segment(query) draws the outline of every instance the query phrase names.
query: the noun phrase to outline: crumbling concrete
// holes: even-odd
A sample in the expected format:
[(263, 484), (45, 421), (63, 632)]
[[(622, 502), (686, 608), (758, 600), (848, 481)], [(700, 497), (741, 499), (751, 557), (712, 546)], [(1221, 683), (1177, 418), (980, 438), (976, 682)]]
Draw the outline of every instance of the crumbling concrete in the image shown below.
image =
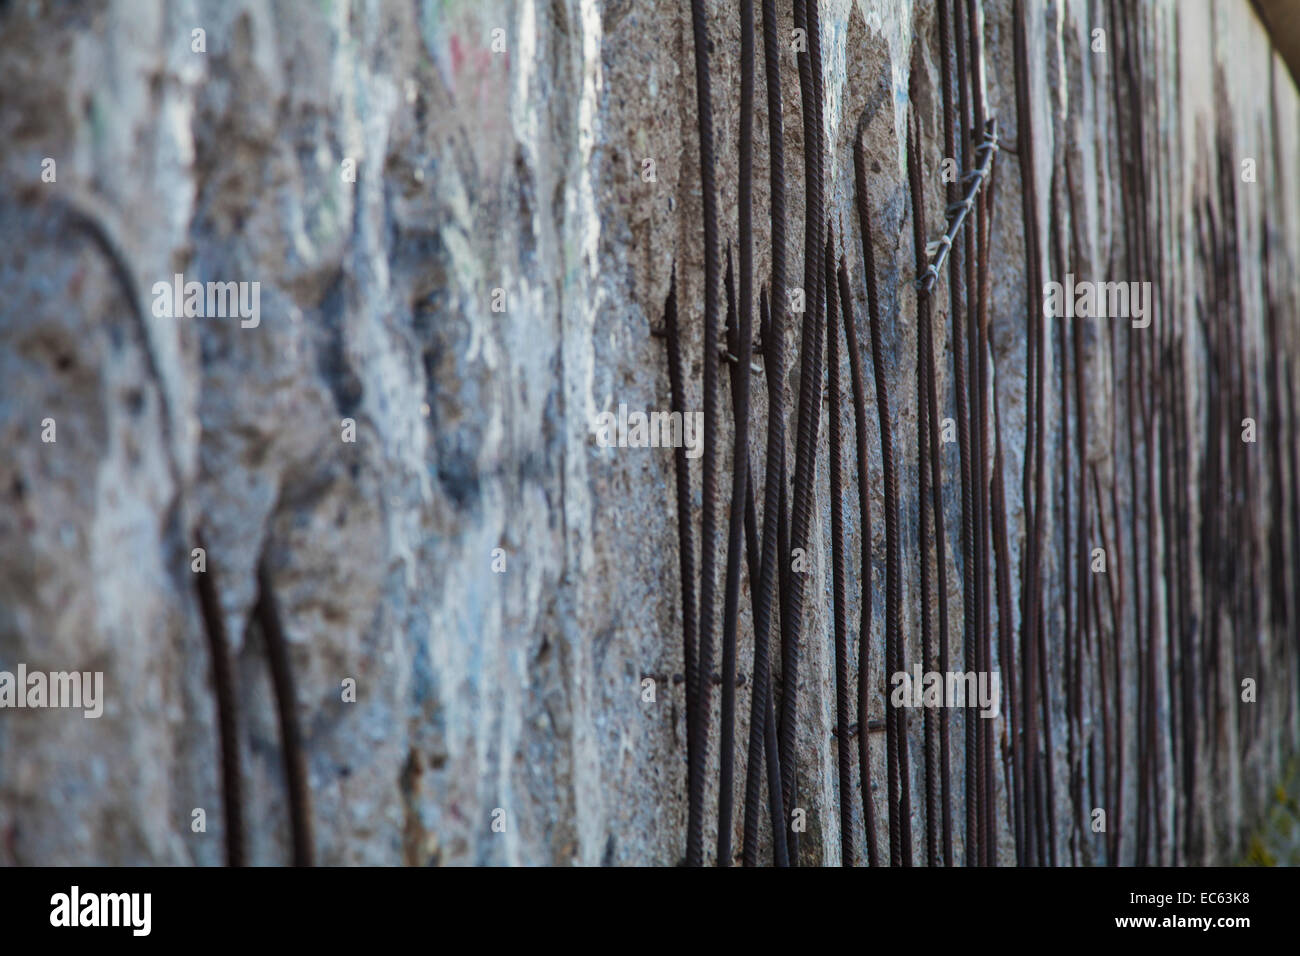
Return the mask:
[[(0, 438), (0, 666), (104, 671), (107, 701), (101, 720), (54, 710), (0, 712), (0, 859), (7, 863), (218, 864), (223, 860), (216, 716), (190, 554), (201, 528), (235, 654), (250, 861), (286, 863), (290, 845), (279, 736), (263, 647), (247, 628), (265, 553), (291, 644), (320, 863), (677, 864), (683, 852), (686, 811), (685, 724), (672, 457), (669, 450), (597, 447), (589, 424), (600, 410), (667, 408), (668, 381), (659, 324), (674, 267), (688, 351), (689, 408), (700, 408), (703, 252), (689, 4), (611, 0), (291, 4), (119, 0), (102, 8), (13, 3), (0, 16), (0, 283)], [(1152, 52), (1141, 68), (1161, 97), (1152, 120), (1170, 151), (1144, 172), (1168, 201), (1159, 241), (1172, 263), (1179, 323), (1195, 310), (1195, 212), (1216, 169), (1215, 133), (1229, 130), (1233, 156), (1258, 160), (1258, 183), (1239, 187), (1242, 287), (1261, 288), (1258, 224), (1267, 223), (1277, 275), (1293, 277), (1300, 262), (1300, 194), (1273, 159), (1300, 156), (1300, 96), (1246, 0), (1151, 0), (1132, 14)], [(827, 209), (865, 317), (851, 159), (860, 120), (866, 144), (888, 353), (866, 367), (889, 374), (902, 465), (906, 634), (918, 647), (915, 300), (903, 133), (913, 68), (927, 171), (942, 159), (936, 23), (931, 0), (826, 0), (821, 4), (826, 98)], [(1008, 144), (1035, 141), (1042, 224), (1072, 208), (1087, 272), (1107, 276), (1118, 242), (1118, 132), (1108, 85), (1115, 65), (1089, 47), (1107, 15), (1101, 2), (1028, 3), (1034, 130), (1016, 128), (1010, 0), (984, 1), (988, 99)], [(823, 415), (798, 727), (804, 863), (839, 863), (829, 572), (829, 496)], [(1008, 152), (997, 161), (991, 325), (1014, 557), (1022, 552), (1026, 295), (1018, 165)], [(1202, 782), (1206, 859), (1231, 858), (1296, 740), (1298, 714), (1263, 674), (1257, 743), (1241, 754), (1226, 732), (1224, 776)], [(739, 5), (708, 3), (723, 237), (735, 247), (739, 93)], [(259, 282), (261, 320), (157, 317), (150, 290), (180, 272), (189, 280)], [(1089, 459), (1106, 476), (1123, 475), (1127, 460), (1105, 432), (1117, 383), (1103, 326), (1088, 328)], [(803, 159), (796, 62), (783, 62), (790, 275), (802, 275)], [(873, 718), (883, 717), (884, 530), (875, 412), (870, 423), (874, 550)], [(765, 91), (760, 67), (755, 97), (755, 276), (770, 274)], [(954, 447), (945, 449), (952, 658), (960, 661), (959, 470)], [(1046, 607), (1049, 639), (1061, 629), (1060, 517), (1051, 503)], [(1064, 710), (1054, 699), (1057, 817), (1070, 820)], [(912, 718), (913, 835), (923, 859), (921, 720)], [(755, 375), (751, 458), (762, 462), (766, 393)], [(738, 804), (743, 790), (749, 686), (738, 693)], [(705, 847), (713, 847), (717, 742), (715, 705)], [(1075, 843), (1061, 828), (1060, 860), (1096, 863), (1101, 850)], [(1251, 292), (1245, 341), (1260, 353), (1262, 302)], [(873, 749), (877, 812), (884, 820), (884, 742)], [(740, 672), (750, 672), (748, 590), (742, 597)], [(928, 223), (943, 217), (938, 174), (926, 179)], [(938, 340), (944, 412), (951, 414), (950, 355)], [(1263, 499), (1253, 511), (1265, 542), (1274, 522)], [(1295, 356), (1295, 289), (1288, 290), (1288, 346)], [(848, 511), (849, 554), (858, 554), (861, 526)], [(661, 675), (653, 703), (643, 700), (643, 675)], [(1015, 862), (1003, 812), (1000, 861)], [(1171, 790), (1160, 813), (1168, 830), (1178, 803)], [(57, 421), (57, 442), (40, 440), (45, 418)], [(193, 809), (206, 809), (206, 833), (192, 830)], [(1053, 189), (1068, 158), (1076, 178)]]

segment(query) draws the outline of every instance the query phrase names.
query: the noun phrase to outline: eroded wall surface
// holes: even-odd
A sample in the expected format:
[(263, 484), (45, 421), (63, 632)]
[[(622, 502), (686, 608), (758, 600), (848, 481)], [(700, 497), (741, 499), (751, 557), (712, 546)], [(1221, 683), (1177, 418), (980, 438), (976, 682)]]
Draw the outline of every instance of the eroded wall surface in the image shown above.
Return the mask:
[[(0, 15), (0, 440), (0, 669), (103, 671), (104, 716), (61, 710), (0, 710), (0, 859), (7, 863), (220, 864), (224, 859), (216, 703), (191, 557), (200, 532), (234, 656), (247, 850), (252, 863), (287, 863), (291, 851), (281, 743), (264, 644), (249, 625), (265, 560), (291, 647), (319, 863), (677, 864), (686, 828), (686, 733), (672, 451), (597, 446), (590, 424), (600, 410), (668, 408), (663, 309), (674, 268), (687, 354), (688, 408), (700, 408), (704, 255), (690, 4), (617, 0), (271, 3), (120, 0), (106, 5), (8, 4)], [(1045, 277), (1134, 281), (1119, 183), (1129, 173), (1147, 184), (1162, 305), (1148, 331), (1091, 319), (1069, 365), (1085, 396), (1092, 538), (1112, 538), (1185, 499), (1170, 525), (1189, 530), (1191, 567), (1158, 549), (1138, 607), (1154, 628), (1158, 858), (1175, 863), (1234, 857), (1298, 732), (1294, 591), (1297, 561), (1294, 367), (1300, 251), (1300, 97), (1246, 0), (1118, 4), (1026, 2), (1031, 130), (1017, 122), (1011, 2), (983, 1), (987, 98), (1008, 148), (1034, 144)], [(901, 466), (905, 633), (913, 657), (919, 641), (915, 264), (905, 149), (909, 88), (916, 89), (930, 233), (944, 216), (937, 14), (932, 1), (826, 0), (821, 5), (828, 215), (865, 331), (866, 304), (851, 167), (854, 136), (865, 139), (886, 350), (865, 368), (888, 377)], [(1067, 327), (1048, 326), (1043, 581), (1056, 861), (1100, 864), (1111, 851), (1077, 816), (1105, 802), (1126, 863), (1136, 854), (1138, 667), (1131, 592), (1119, 628), (1082, 641), (1082, 711), (1067, 702), (1067, 607), (1077, 607), (1060, 450), (1075, 443), (1057, 386)], [(996, 160), (990, 308), (992, 383), (1005, 467), (1014, 632), (1019, 635), (1026, 443), (1029, 288), (1018, 155), (1005, 149)], [(808, 811), (802, 862), (839, 863), (826, 417), (823, 409), (799, 690), (799, 804)], [(740, 13), (733, 0), (708, 6), (722, 242), (737, 243)], [(1236, 502), (1230, 514), (1206, 498), (1205, 463), (1230, 453), (1208, 439), (1209, 400), (1226, 386), (1218, 322), (1231, 328), (1240, 418), (1255, 418), (1261, 437), (1219, 490)], [(260, 283), (260, 319), (158, 316), (153, 284), (185, 280)], [(802, 276), (804, 152), (796, 57), (782, 59), (789, 276)], [(884, 531), (875, 404), (869, 423), (873, 564), (872, 720), (884, 717)], [(1130, 437), (1124, 419), (1174, 367), (1189, 430), (1179, 447)], [(755, 105), (754, 244), (757, 282), (771, 272), (766, 96), (760, 45)], [(961, 511), (957, 449), (943, 446), (952, 660), (961, 661)], [(1103, 711), (1120, 693), (1126, 725), (1121, 805), (1098, 799)], [(1189, 792), (1172, 672), (1202, 673)], [(1145, 98), (1117, 115), (1115, 31), (1122, 24)], [(922, 725), (910, 719), (914, 856), (924, 860)], [(1208, 625), (1219, 614), (1216, 669), (1168, 644)], [(954, 714), (952, 773), (957, 852), (964, 846), (962, 715)], [(1157, 336), (1171, 365), (1133, 372), (1127, 358), (1136, 334)], [(999, 860), (1016, 861), (1007, 779), (998, 772)], [(951, 344), (940, 320), (935, 340), (944, 413), (953, 414)], [(761, 470), (767, 390), (755, 373), (750, 454)], [(718, 751), (714, 700), (705, 842), (713, 859)], [(750, 686), (738, 690), (737, 805), (742, 805)], [(1221, 606), (1211, 584), (1233, 570), (1258, 606)], [(788, 437), (799, 384), (796, 323), (787, 322)], [(1108, 639), (1119, 651), (1120, 681), (1101, 689), (1096, 657)], [(742, 591), (739, 672), (751, 671), (749, 582)], [(1163, 489), (1154, 500), (1129, 478), (1134, 447)], [(877, 815), (884, 820), (885, 748), (877, 733), (872, 752)], [(730, 490), (730, 403), (724, 396), (719, 487)], [(1133, 112), (1144, 121), (1145, 167), (1130, 170)], [(848, 553), (859, 553), (863, 522), (848, 508)], [(1229, 562), (1213, 561), (1224, 541), (1249, 542)], [(1258, 682), (1257, 702), (1237, 704), (1243, 677)], [(862, 599), (856, 573), (849, 591), (853, 632)], [(1133, 567), (1111, 552), (1116, 586)], [(999, 758), (1013, 728), (998, 720)]]

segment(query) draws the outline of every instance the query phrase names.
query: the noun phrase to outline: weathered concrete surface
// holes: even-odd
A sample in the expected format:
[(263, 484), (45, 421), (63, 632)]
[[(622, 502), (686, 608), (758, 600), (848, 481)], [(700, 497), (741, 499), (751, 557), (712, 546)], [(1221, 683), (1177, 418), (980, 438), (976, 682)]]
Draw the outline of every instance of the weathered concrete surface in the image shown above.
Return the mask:
[(1300, 774), (1293, 762), (1283, 779), (1269, 795), (1263, 809), (1263, 817), (1258, 829), (1247, 842), (1243, 864), (1261, 866), (1300, 866), (1300, 803), (1295, 796), (1300, 790)]
[[(689, 4), (609, 0), (284, 4), (123, 0), (101, 10), (14, 3), (0, 17), (0, 283), (0, 437), (0, 668), (104, 670), (108, 702), (101, 720), (53, 710), (0, 712), (0, 860), (11, 863), (218, 863), (223, 860), (216, 728), (207, 653), (189, 562), (195, 528), (203, 529), (237, 655), (249, 852), (257, 864), (288, 860), (287, 811), (274, 706), (261, 641), (243, 639), (265, 551), (291, 640), (321, 863), (677, 863), (686, 818), (684, 690), (670, 681), (643, 703), (641, 676), (683, 671), (671, 452), (596, 447), (588, 426), (598, 410), (668, 406), (663, 339), (654, 338), (675, 264), (689, 355), (689, 407), (700, 407), (703, 257)], [(1300, 98), (1244, 0), (1159, 1), (1133, 15), (1156, 52), (1142, 67), (1159, 96), (1165, 229), (1179, 322), (1195, 305), (1193, 213), (1215, 172), (1214, 135), (1226, 123), (1236, 152), (1260, 159), (1259, 183), (1239, 187), (1242, 285), (1259, 290), (1258, 223), (1268, 221), (1277, 276), (1293, 277), (1300, 262), (1300, 196), (1271, 159), (1300, 156)], [(943, 152), (933, 3), (827, 0), (822, 4), (829, 214), (865, 316), (851, 165), (853, 135), (864, 113), (895, 430), (901, 448), (908, 654), (918, 646), (914, 291), (903, 137), (912, 64), (921, 68), (919, 111), (927, 170)], [(1069, 154), (1086, 271), (1110, 276), (1121, 227), (1110, 62), (1087, 47), (1104, 3), (1029, 4), (1034, 131), (1016, 129), (1009, 0), (985, 3), (988, 96), (1008, 142), (1034, 137), (1045, 236), (1054, 177)], [(800, 686), (800, 804), (809, 810), (804, 862), (839, 863), (829, 576), (825, 414)], [(1026, 285), (1016, 157), (998, 160), (991, 319), (1014, 556), (1022, 550)], [(1208, 859), (1233, 855), (1296, 736), (1287, 690), (1262, 691), (1259, 745), (1226, 758), (1205, 815)], [(708, 4), (724, 239), (736, 241), (739, 25), (735, 1)], [(261, 282), (261, 322), (153, 316), (150, 289), (180, 271), (187, 279)], [(794, 55), (783, 63), (790, 276), (802, 275), (802, 129)], [(873, 718), (883, 717), (884, 548), (875, 408), (870, 420), (874, 549)], [(761, 66), (755, 96), (755, 270), (770, 273), (765, 94)], [(1088, 329), (1090, 418), (1107, 423), (1117, 382), (1105, 328)], [(961, 621), (956, 449), (945, 452), (951, 614)], [(1057, 818), (1070, 820), (1063, 703), (1054, 699)], [(921, 726), (912, 718), (913, 836), (923, 859)], [(1088, 454), (1106, 482), (1128, 466), (1099, 423)], [(1063, 588), (1057, 543), (1047, 546), (1049, 635), (1057, 634)], [(756, 375), (752, 460), (761, 463), (766, 404)], [(738, 693), (738, 781), (743, 781), (749, 687)], [(1061, 828), (1060, 859), (1099, 862), (1099, 848), (1073, 844)], [(742, 597), (740, 672), (750, 673), (748, 590)], [(878, 813), (883, 821), (884, 738), (873, 751)], [(1260, 301), (1251, 299), (1246, 340), (1262, 349)], [(928, 223), (941, 221), (942, 185), (927, 179)], [(1294, 281), (1288, 281), (1289, 353), (1296, 355)], [(716, 807), (716, 704), (708, 807)], [(193, 808), (207, 809), (207, 833), (190, 831)], [(1272, 520), (1262, 498), (1255, 512), (1264, 541)], [(57, 443), (39, 439), (45, 417), (57, 420)], [(43, 158), (57, 160), (57, 182), (41, 181)], [(356, 443), (341, 442), (342, 419), (356, 420)], [(359, 685), (355, 704), (340, 700), (346, 677)], [(206, 53), (192, 51), (193, 29), (206, 30)], [(849, 509), (849, 553), (862, 531)], [(1000, 857), (1015, 860), (1005, 822)]]

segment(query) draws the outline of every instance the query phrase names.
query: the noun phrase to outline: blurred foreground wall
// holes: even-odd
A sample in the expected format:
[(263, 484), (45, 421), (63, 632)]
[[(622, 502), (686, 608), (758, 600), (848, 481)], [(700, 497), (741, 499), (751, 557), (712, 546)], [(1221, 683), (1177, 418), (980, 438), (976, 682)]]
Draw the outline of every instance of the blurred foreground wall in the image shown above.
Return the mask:
[[(218, 710), (192, 551), (201, 544), (233, 664), (246, 854), (253, 864), (287, 864), (291, 855), (284, 750), (256, 601), (271, 594), (289, 645), (317, 863), (677, 864), (686, 830), (686, 738), (673, 455), (662, 448), (598, 448), (590, 424), (600, 410), (668, 408), (663, 311), (674, 266), (687, 353), (688, 408), (701, 408), (704, 254), (690, 4), (657, 0), (17, 3), (13, 2), (0, 12), (0, 671), (103, 671), (103, 711), (0, 709), (0, 863), (218, 864), (225, 860)], [(987, 98), (1006, 147), (996, 160), (988, 338), (1009, 525), (1011, 633), (1021, 645), (1030, 331), (1020, 152), (1033, 142), (1044, 280), (1153, 281), (1159, 296), (1148, 328), (1109, 318), (1046, 323), (1040, 623), (1048, 652), (1038, 760), (1044, 858), (1060, 863), (1232, 861), (1264, 811), (1300, 732), (1300, 502), (1296, 360), (1300, 358), (1300, 96), (1247, 0), (1025, 1), (1030, 129), (1017, 120), (1011, 0), (982, 1)], [(820, 8), (825, 110), (826, 209), (865, 331), (866, 306), (851, 159), (858, 129), (865, 142), (887, 352), (865, 370), (888, 377), (900, 467), (908, 664), (919, 654), (915, 263), (905, 148), (910, 87), (920, 127), (929, 235), (944, 216), (939, 44), (934, 0), (823, 0)], [(799, 689), (799, 805), (808, 811), (802, 863), (840, 862), (831, 612), (827, 408), (823, 408)], [(709, 27), (723, 243), (737, 240), (739, 5), (711, 0)], [(803, 275), (803, 137), (796, 57), (782, 60), (789, 276)], [(874, 545), (871, 721), (884, 717), (884, 542), (879, 441), (873, 400), (868, 429)], [(961, 489), (957, 445), (943, 444), (951, 659), (962, 661)], [(755, 276), (770, 275), (767, 119), (760, 33), (755, 125)], [(245, 311), (174, 318), (165, 307), (175, 275), (186, 281), (248, 283)], [(995, 729), (998, 860), (1016, 862), (1010, 770), (1018, 754), (1010, 703)], [(913, 856), (926, 859), (922, 717), (910, 719)], [(964, 721), (952, 715), (955, 854), (964, 859)], [(936, 325), (942, 415), (956, 415), (944, 280)], [(878, 847), (887, 856), (884, 734), (871, 735)], [(714, 699), (705, 833), (706, 861), (715, 845), (718, 732)], [(799, 335), (787, 320), (788, 461), (792, 464)], [(755, 372), (750, 457), (762, 474), (767, 389)], [(742, 805), (750, 687), (737, 691), (737, 803)], [(723, 372), (722, 522), (730, 492), (730, 398)], [(751, 672), (749, 581), (742, 585), (739, 673)], [(852, 410), (845, 404), (845, 488), (856, 503)], [(1105, 548), (1108, 576), (1082, 580), (1080, 555)], [(1146, 203), (1141, 246), (1122, 184)], [(863, 528), (852, 505), (846, 532), (855, 570)], [(849, 585), (851, 634), (862, 602), (856, 569)], [(1107, 833), (1091, 832), (1092, 809), (1108, 810)]]

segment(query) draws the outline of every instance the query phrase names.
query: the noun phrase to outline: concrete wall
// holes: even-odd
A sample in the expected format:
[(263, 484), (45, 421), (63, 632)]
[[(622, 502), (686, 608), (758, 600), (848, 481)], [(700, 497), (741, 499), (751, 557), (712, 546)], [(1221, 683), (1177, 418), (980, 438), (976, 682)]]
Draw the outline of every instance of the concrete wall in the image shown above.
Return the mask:
[[(288, 862), (289, 830), (280, 738), (264, 646), (249, 622), (265, 557), (291, 647), (319, 863), (676, 864), (683, 856), (686, 810), (685, 720), (672, 452), (596, 446), (589, 423), (601, 409), (668, 407), (661, 315), (674, 265), (688, 356), (688, 407), (700, 408), (704, 255), (689, 4), (623, 0), (261, 3), (121, 1), (105, 5), (8, 4), (0, 15), (0, 439), (0, 669), (104, 671), (107, 704), (100, 720), (61, 710), (0, 710), (0, 860), (8, 863), (217, 864), (224, 861), (216, 706), (190, 554), (201, 529), (234, 654), (248, 854), (254, 863)], [(1295, 281), (1300, 258), (1300, 97), (1246, 0), (1151, 0), (1123, 13), (1142, 45), (1150, 184), (1168, 307), (1151, 328), (1176, 331), (1190, 422), (1202, 421), (1210, 385), (1205, 273), (1195, 255), (1205, 201), (1237, 240), (1240, 355), (1261, 432), (1293, 430), (1298, 407), (1268, 367), (1297, 357)], [(919, 646), (914, 264), (904, 142), (911, 72), (916, 68), (930, 233), (942, 217), (942, 129), (934, 3), (830, 0), (821, 3), (828, 214), (851, 273), (860, 321), (866, 313), (853, 193), (852, 140), (863, 116), (888, 354), (866, 367), (889, 375), (901, 461), (908, 648)], [(1093, 28), (1114, 32), (1105, 3), (1026, 3), (1033, 130), (1017, 128), (1010, 0), (984, 1), (988, 99), (1008, 144), (1034, 142), (1046, 274), (1053, 220), (1079, 239), (1078, 274), (1127, 281), (1118, 185), (1126, 142), (1110, 95), (1115, 56), (1090, 51)], [(1159, 724), (1161, 857), (1182, 863), (1233, 858), (1297, 737), (1295, 626), (1267, 602), (1255, 629), (1222, 648), (1252, 647), (1260, 698), (1242, 731), (1233, 657), (1222, 661), (1223, 726), (1199, 741), (1198, 800), (1185, 806), (1172, 775), (1175, 745)], [(826, 419), (823, 413), (799, 697), (800, 804), (809, 811), (802, 862), (839, 863)], [(1025, 419), (1027, 284), (1017, 157), (1006, 151), (997, 160), (991, 325), (1018, 619)], [(1049, 492), (1044, 566), (1059, 862), (1104, 862), (1105, 839), (1074, 832), (1063, 677), (1064, 520)], [(1107, 425), (1125, 390), (1127, 329), (1087, 324), (1088, 459), (1124, 527), (1147, 507), (1127, 484), (1129, 447)], [(708, 2), (723, 241), (735, 243), (739, 98), (738, 3)], [(1299, 543), (1283, 529), (1297, 504), (1288, 477), (1271, 498), (1273, 439), (1262, 438), (1245, 504), (1262, 595), (1275, 540), (1290, 576)], [(186, 280), (260, 282), (260, 321), (155, 315), (153, 284)], [(783, 61), (790, 276), (802, 274), (803, 138), (795, 57)], [(884, 527), (874, 406), (869, 430), (874, 542), (873, 718), (883, 717)], [(953, 661), (962, 659), (959, 465), (954, 445), (944, 449)], [(760, 49), (755, 126), (755, 276), (770, 274), (765, 92)], [(1121, 862), (1134, 854), (1136, 665), (1122, 630), (1128, 742)], [(1046, 487), (1060, 486), (1056, 336), (1048, 343)], [(1204, 433), (1193, 428), (1188, 461), (1174, 463), (1199, 529)], [(923, 860), (921, 718), (911, 718), (913, 835)], [(1162, 577), (1153, 598), (1164, 662), (1174, 579)], [(763, 462), (764, 378), (755, 375), (751, 460)], [(743, 790), (749, 685), (738, 692), (738, 803)], [(1099, 688), (1086, 684), (1079, 732), (1098, 739)], [(717, 750), (715, 702), (705, 847), (713, 845)], [(884, 820), (885, 741), (873, 736), (876, 809)], [(1261, 244), (1267, 235), (1277, 329), (1268, 333)], [(1235, 219), (1216, 206), (1219, 165), (1236, 181)], [(749, 583), (742, 594), (740, 673), (750, 673)], [(949, 341), (940, 337), (940, 390), (952, 415)], [(730, 413), (726, 400), (721, 486), (730, 489)], [(963, 773), (960, 714), (953, 721), (954, 780)], [(1016, 860), (1004, 804), (999, 859)], [(1183, 814), (1197, 817), (1201, 840), (1181, 843)], [(1170, 687), (1162, 667), (1156, 714), (1168, 717)], [(849, 554), (858, 554), (861, 524), (849, 509)], [(954, 787), (958, 848), (965, 838), (960, 786)], [(1254, 184), (1235, 175), (1242, 158), (1258, 161)], [(641, 678), (669, 674), (646, 704)], [(44, 418), (56, 419), (57, 442), (41, 441)], [(191, 829), (193, 809), (206, 809), (206, 833)]]

